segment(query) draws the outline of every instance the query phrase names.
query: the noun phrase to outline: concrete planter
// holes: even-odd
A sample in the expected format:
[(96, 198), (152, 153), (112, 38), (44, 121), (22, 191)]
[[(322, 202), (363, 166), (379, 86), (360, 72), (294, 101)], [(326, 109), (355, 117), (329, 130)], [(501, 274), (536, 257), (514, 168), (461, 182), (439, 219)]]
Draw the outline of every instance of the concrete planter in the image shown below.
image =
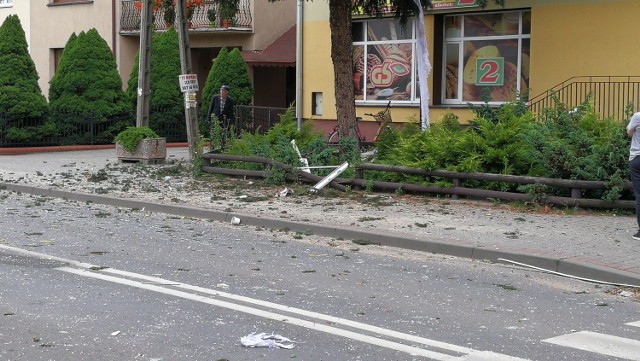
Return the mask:
[(136, 148), (132, 153), (124, 149), (121, 144), (116, 143), (116, 151), (119, 161), (124, 162), (138, 162), (148, 164), (164, 163), (166, 156), (166, 138), (146, 138), (141, 140)]

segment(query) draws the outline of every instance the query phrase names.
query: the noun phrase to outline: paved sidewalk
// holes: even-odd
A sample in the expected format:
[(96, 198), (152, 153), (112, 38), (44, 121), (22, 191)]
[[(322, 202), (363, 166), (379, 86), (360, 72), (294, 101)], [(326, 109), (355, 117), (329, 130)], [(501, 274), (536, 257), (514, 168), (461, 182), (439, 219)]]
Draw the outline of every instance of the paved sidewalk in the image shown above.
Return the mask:
[[(85, 201), (185, 216), (211, 219), (228, 223), (235, 217), (244, 225), (275, 229), (288, 229), (293, 232), (355, 241), (359, 243), (373, 242), (383, 245), (476, 259), (522, 264), (568, 275), (607, 282), (640, 286), (640, 242), (630, 238), (635, 229), (635, 216), (607, 214), (580, 214), (566, 215), (559, 212), (542, 214), (510, 209), (505, 205), (465, 200), (448, 200), (387, 194), (366, 195), (365, 200), (357, 202), (350, 198), (339, 198), (303, 196), (277, 197), (273, 194), (260, 194), (260, 189), (248, 196), (246, 189), (226, 190), (226, 198), (222, 197), (223, 189), (212, 189), (184, 175), (168, 176), (158, 179), (136, 173), (136, 168), (151, 170), (183, 164), (189, 156), (186, 148), (168, 148), (168, 165), (146, 166), (118, 163), (113, 149), (37, 153), (17, 155), (0, 155), (0, 187), (5, 190)], [(106, 193), (104, 184), (94, 179), (102, 177), (130, 176), (129, 180), (117, 180)], [(155, 187), (154, 193), (140, 191), (146, 187)], [(254, 197), (256, 201), (246, 202), (246, 197)], [(249, 186), (253, 183), (246, 179), (245, 184)], [(131, 189), (122, 185), (132, 183)]]

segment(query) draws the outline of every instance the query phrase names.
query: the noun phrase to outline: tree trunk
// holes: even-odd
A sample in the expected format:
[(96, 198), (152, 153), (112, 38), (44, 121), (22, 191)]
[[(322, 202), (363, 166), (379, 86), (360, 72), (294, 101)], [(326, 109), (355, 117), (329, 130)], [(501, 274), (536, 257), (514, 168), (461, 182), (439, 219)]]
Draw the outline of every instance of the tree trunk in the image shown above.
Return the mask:
[(352, 49), (352, 16), (351, 1), (341, 0), (329, 0), (330, 16), (331, 44), (331, 55), (334, 71), (336, 106), (338, 129), (341, 137), (351, 137), (357, 139), (355, 115), (355, 100), (353, 84)]

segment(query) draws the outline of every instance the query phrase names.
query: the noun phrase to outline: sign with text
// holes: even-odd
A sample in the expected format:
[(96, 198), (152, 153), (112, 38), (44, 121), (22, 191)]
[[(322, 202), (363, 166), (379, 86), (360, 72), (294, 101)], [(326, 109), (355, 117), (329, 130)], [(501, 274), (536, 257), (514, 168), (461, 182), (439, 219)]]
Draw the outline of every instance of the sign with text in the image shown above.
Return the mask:
[(443, 9), (448, 9), (468, 7), (472, 7), (479, 6), (477, 0), (432, 0), (432, 9), (436, 10)]
[(180, 87), (182, 92), (195, 92), (199, 91), (199, 87), (198, 83), (197, 76), (196, 74), (182, 74), (184, 75), (179, 75), (179, 79)]
[(500, 57), (498, 58), (480, 58), (476, 59), (476, 86), (504, 86), (504, 58)]

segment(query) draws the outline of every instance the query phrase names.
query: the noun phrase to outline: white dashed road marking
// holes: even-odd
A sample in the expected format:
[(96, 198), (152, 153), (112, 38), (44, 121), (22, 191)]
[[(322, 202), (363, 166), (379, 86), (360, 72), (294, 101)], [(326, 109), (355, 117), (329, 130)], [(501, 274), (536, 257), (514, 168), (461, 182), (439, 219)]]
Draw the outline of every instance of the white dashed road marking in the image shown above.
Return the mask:
[(616, 357), (627, 360), (640, 361), (640, 341), (615, 336), (586, 331), (581, 331), (544, 340), (542, 341), (549, 343), (558, 345), (582, 350), (594, 353)]

